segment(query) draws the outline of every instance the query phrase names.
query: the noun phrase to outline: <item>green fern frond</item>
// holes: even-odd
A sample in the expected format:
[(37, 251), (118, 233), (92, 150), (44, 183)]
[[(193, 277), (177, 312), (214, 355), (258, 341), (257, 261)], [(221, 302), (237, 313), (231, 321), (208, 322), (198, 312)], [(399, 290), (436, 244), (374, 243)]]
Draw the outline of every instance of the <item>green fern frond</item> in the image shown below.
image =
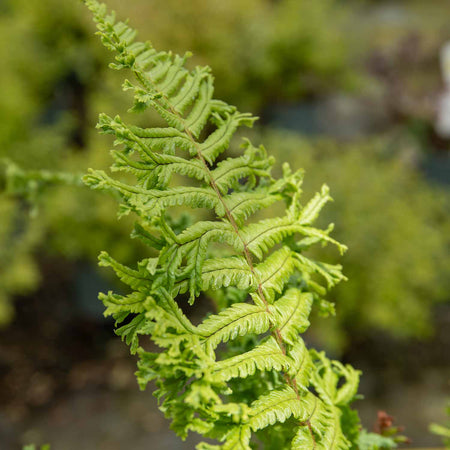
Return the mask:
[[(95, 0), (84, 0), (94, 16), (102, 43), (116, 54), (112, 68), (128, 70), (134, 81), (125, 81), (123, 88), (134, 96), (131, 111), (142, 112), (150, 108), (158, 113), (167, 126), (141, 128), (127, 123), (119, 117), (100, 116), (98, 127), (102, 133), (115, 136), (111, 174), (92, 169), (84, 179), (92, 188), (111, 191), (121, 203), (121, 214), (133, 212), (138, 221), (132, 234), (151, 248), (150, 257), (138, 262), (136, 268), (125, 267), (104, 252), (100, 256), (100, 265), (111, 267), (132, 292), (120, 295), (111, 292), (99, 295), (106, 308), (105, 314), (116, 318), (117, 333), (139, 356), (137, 378), (142, 389), (154, 379), (161, 410), (172, 420), (172, 427), (183, 439), (191, 430), (220, 441), (221, 445), (199, 444), (198, 449), (248, 450), (256, 445), (254, 434), (263, 439), (283, 427), (290, 427), (282, 434), (286, 448), (347, 449), (350, 445), (341, 425), (341, 413), (355, 397), (359, 373), (352, 368), (329, 360), (322, 354), (308, 350), (301, 335), (309, 326), (309, 315), (314, 304), (324, 305), (323, 296), (328, 289), (344, 279), (340, 266), (312, 260), (303, 251), (314, 245), (332, 243), (342, 252), (346, 248), (331, 237), (332, 225), (323, 231), (312, 226), (320, 211), (331, 198), (326, 186), (303, 207), (302, 200), (303, 171), (293, 171), (284, 163), (281, 178), (274, 179), (271, 172), (274, 161), (261, 146), (257, 147), (245, 140), (239, 155), (218, 160), (220, 155), (229, 148), (238, 129), (252, 126), (256, 118), (214, 98), (213, 78), (208, 67), (187, 68), (188, 54), (181, 56), (155, 50), (150, 43), (135, 42), (136, 33)], [(189, 294), (190, 304), (201, 294), (210, 294), (217, 299), (216, 310), (195, 327), (178, 304), (183, 294)], [(249, 223), (249, 218), (277, 202), (285, 203), (284, 217), (273, 217)], [(149, 337), (159, 348), (158, 352), (145, 352), (140, 345), (140, 340)], [(191, 220), (186, 221), (180, 211), (191, 210)], [(189, 177), (189, 182), (182, 185), (181, 177)], [(127, 177), (117, 178), (124, 171)]]
[(274, 203), (282, 199), (281, 195), (274, 194), (270, 188), (262, 187), (249, 192), (236, 192), (224, 198), (225, 204), (231, 216), (238, 226), (240, 226), (254, 213), (270, 206)]
[(204, 339), (207, 346), (210, 350), (214, 350), (220, 343), (235, 339), (239, 336), (244, 336), (248, 334), (263, 334), (270, 328), (272, 318), (265, 307), (261, 306), (244, 303), (237, 303), (215, 315), (213, 315), (204, 320), (198, 327), (198, 332)]
[(296, 262), (293, 256), (293, 252), (289, 247), (285, 246), (271, 254), (266, 260), (254, 267), (254, 271), (263, 295), (267, 302), (271, 303), (275, 300), (276, 294), (280, 294), (288, 282), (290, 277), (294, 272), (296, 268)]
[(314, 369), (313, 363), (308, 350), (303, 340), (297, 339), (288, 352), (289, 357), (293, 361), (288, 373), (292, 380), (293, 378), (299, 390), (307, 391), (311, 381), (311, 374)]
[(275, 370), (279, 372), (288, 370), (291, 365), (291, 361), (282, 351), (274, 338), (270, 337), (266, 342), (260, 344), (250, 351), (215, 363), (212, 369), (213, 377), (222, 381), (227, 381), (233, 378), (245, 378), (254, 374), (257, 370), (262, 371)]
[(287, 290), (284, 296), (277, 300), (273, 306), (273, 315), (274, 313), (277, 328), (283, 340), (290, 345), (294, 345), (298, 340), (298, 335), (306, 331), (310, 324), (308, 318), (310, 314), (313, 301), (313, 297), (311, 293), (301, 293), (298, 289), (292, 288)]
[(218, 163), (216, 168), (211, 173), (212, 177), (221, 194), (224, 195), (231, 189), (242, 188), (244, 181), (251, 186), (255, 186), (258, 178), (271, 178), (270, 170), (274, 162), (273, 158), (268, 158), (265, 149), (262, 147), (256, 148), (247, 140), (241, 148), (245, 148), (243, 156), (233, 158), (229, 158)]
[(302, 415), (301, 406), (298, 396), (294, 390), (290, 386), (285, 386), (274, 390), (256, 400), (251, 406), (251, 415), (249, 423), (253, 431), (260, 430), (276, 423), (283, 423), (290, 417), (293, 415), (299, 417)]
[(147, 289), (148, 284), (151, 280), (151, 277), (146, 268), (148, 261), (144, 260), (139, 263), (138, 270), (132, 269), (115, 261), (107, 252), (102, 252), (99, 256), (99, 265), (103, 267), (111, 267), (122, 282), (126, 284), (131, 288), (138, 291)]
[(317, 436), (313, 430), (312, 425), (303, 426), (298, 429), (295, 437), (292, 443), (292, 450), (316, 449), (325, 450), (345, 450), (349, 448), (351, 444), (345, 437), (341, 430), (340, 423), (340, 413), (337, 409), (331, 413), (323, 412), (322, 421), (317, 427), (325, 430), (321, 436)]

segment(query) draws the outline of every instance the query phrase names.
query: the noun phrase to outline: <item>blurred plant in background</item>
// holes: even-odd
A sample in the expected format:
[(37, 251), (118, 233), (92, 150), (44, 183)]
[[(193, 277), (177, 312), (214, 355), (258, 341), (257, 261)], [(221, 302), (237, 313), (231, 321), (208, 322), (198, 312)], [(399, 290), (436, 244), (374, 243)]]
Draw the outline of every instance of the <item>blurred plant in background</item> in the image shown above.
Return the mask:
[(13, 199), (9, 199), (4, 197), (0, 197), (0, 262), (0, 325), (5, 325), (13, 318), (13, 306), (11, 303), (10, 295), (15, 294), (25, 294), (35, 287), (39, 280), (39, 273), (34, 260), (29, 250), (38, 242), (41, 237), (39, 227), (28, 227), (26, 224), (28, 217), (15, 202)]
[[(450, 422), (448, 426), (446, 426), (434, 423), (430, 425), (430, 431), (435, 434), (442, 437), (444, 444), (448, 450), (449, 448), (450, 450)], [(447, 416), (450, 418), (450, 401), (446, 409)]]
[[(56, 99), (63, 89), (64, 81), (79, 67), (78, 77), (84, 72), (89, 76), (91, 65), (88, 58), (92, 53), (83, 43), (83, 36), (72, 7), (68, 7), (68, 2), (55, 9), (56, 14), (49, 14), (41, 4), (20, 1), (2, 2), (2, 14), (0, 18), (0, 34), (12, 44), (0, 46), (0, 56), (3, 62), (3, 68), (0, 74), (2, 93), (0, 97), (0, 156), (9, 158), (27, 169), (47, 168), (52, 169), (63, 168), (73, 146), (72, 134), (76, 128), (68, 114), (71, 108), (70, 102), (63, 102), (58, 109)], [(0, 249), (2, 253), (0, 311), (0, 324), (4, 323), (11, 319), (13, 310), (9, 299), (11, 295), (24, 293), (36, 287), (39, 279), (39, 271), (33, 251), (40, 244), (45, 244), (46, 228), (42, 217), (37, 220), (29, 220), (29, 206), (22, 195), (1, 195), (0, 202), (2, 213), (0, 217)], [(2, 166), (1, 185), (6, 186), (6, 166)], [(76, 59), (82, 59), (86, 72), (82, 71), (82, 67)], [(58, 2), (52, 2), (56, 8)]]

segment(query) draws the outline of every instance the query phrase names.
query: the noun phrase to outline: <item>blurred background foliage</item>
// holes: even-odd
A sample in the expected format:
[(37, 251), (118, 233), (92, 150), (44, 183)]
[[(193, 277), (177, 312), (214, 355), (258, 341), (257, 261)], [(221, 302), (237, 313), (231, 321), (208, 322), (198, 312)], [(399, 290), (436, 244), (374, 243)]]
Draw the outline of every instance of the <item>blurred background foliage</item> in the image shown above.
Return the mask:
[[(449, 140), (435, 132), (437, 107), (444, 88), (440, 71), (439, 50), (450, 37), (450, 4), (437, 0), (418, 1), (320, 0), (192, 0), (186, 3), (175, 0), (109, 0), (107, 4), (140, 30), (140, 39), (151, 39), (155, 46), (179, 52), (193, 51), (192, 64), (210, 64), (216, 79), (216, 95), (245, 111), (249, 110), (261, 116), (260, 126), (251, 134), (255, 144), (262, 142), (279, 161), (289, 160), (292, 166), (305, 168), (305, 200), (326, 181), (335, 201), (326, 208), (322, 221), (336, 223), (334, 236), (350, 248), (341, 261), (349, 279), (329, 295), (336, 302), (337, 318), (316, 318), (311, 339), (358, 365), (358, 357), (366, 356), (369, 372), (388, 354), (387, 347), (405, 352), (418, 346), (430, 355), (428, 344), (442, 349), (416, 366), (450, 367), (444, 348), (448, 349), (449, 301)], [(109, 140), (99, 136), (94, 128), (99, 111), (120, 115), (128, 107), (127, 94), (120, 92), (121, 76), (106, 68), (111, 56), (98, 43), (91, 20), (79, 1), (0, 0), (0, 125), (0, 325), (4, 328), (0, 335), (0, 400), (12, 423), (23, 424), (28, 414), (66, 392), (77, 376), (87, 380), (105, 378), (113, 386), (123, 386), (129, 378), (98, 369), (97, 377), (83, 372), (87, 360), (108, 359), (109, 326), (102, 332), (101, 307), (95, 300), (97, 290), (109, 288), (108, 274), (96, 270), (98, 251), (106, 249), (122, 262), (132, 262), (146, 251), (138, 243), (128, 239), (133, 218), (116, 219), (116, 201), (79, 185), (76, 177), (90, 167), (109, 168)], [(43, 170), (74, 175), (67, 178), (25, 182), (22, 171)], [(366, 354), (378, 340), (381, 360)], [(378, 374), (376, 383), (373, 394), (387, 378)], [(41, 350), (38, 339), (30, 345), (30, 332), (42, 338)], [(39, 374), (33, 389), (27, 387), (28, 379)], [(339, 260), (338, 256), (326, 248), (327, 258)]]

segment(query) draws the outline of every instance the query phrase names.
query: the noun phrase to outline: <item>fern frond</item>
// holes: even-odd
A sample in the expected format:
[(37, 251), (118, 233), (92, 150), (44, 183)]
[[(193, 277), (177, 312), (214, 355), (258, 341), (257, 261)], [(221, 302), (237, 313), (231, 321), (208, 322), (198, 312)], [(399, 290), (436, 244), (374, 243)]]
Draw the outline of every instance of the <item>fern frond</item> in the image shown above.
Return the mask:
[(256, 189), (252, 192), (236, 192), (229, 195), (224, 198), (225, 204), (233, 219), (239, 226), (243, 224), (246, 219), (256, 212), (265, 208), (282, 199), (282, 196), (278, 194), (273, 194), (269, 188), (262, 188)]
[(210, 350), (215, 349), (220, 343), (235, 339), (239, 336), (244, 336), (248, 334), (262, 334), (266, 332), (271, 325), (271, 317), (265, 307), (250, 304), (238, 303), (222, 311), (218, 315), (213, 315), (204, 320), (198, 327), (198, 332), (204, 339), (206, 344)]
[[(151, 379), (156, 382), (160, 407), (172, 421), (172, 428), (184, 439), (190, 430), (220, 441), (221, 445), (199, 444), (199, 449), (248, 450), (253, 447), (252, 432), (273, 433), (288, 420), (295, 425), (287, 435), (293, 448), (342, 449), (350, 448), (340, 424), (341, 411), (354, 399), (358, 382), (358, 372), (307, 349), (301, 335), (309, 326), (309, 317), (313, 303), (344, 277), (339, 266), (312, 260), (302, 252), (315, 244), (335, 244), (342, 253), (346, 248), (331, 237), (332, 225), (323, 231), (313, 226), (322, 207), (331, 199), (326, 186), (303, 207), (302, 197), (303, 170), (292, 171), (286, 163), (281, 178), (273, 179), (271, 171), (274, 161), (262, 146), (257, 147), (245, 140), (239, 155), (218, 161), (219, 156), (229, 148), (238, 129), (252, 126), (256, 118), (214, 98), (213, 78), (209, 67), (187, 68), (188, 54), (181, 56), (155, 50), (149, 42), (136, 42), (134, 30), (107, 12), (106, 7), (95, 0), (84, 0), (94, 16), (102, 43), (116, 54), (113, 69), (127, 69), (134, 79), (124, 81), (123, 88), (133, 95), (132, 111), (141, 112), (151, 108), (159, 114), (167, 126), (143, 128), (127, 123), (118, 116), (101, 115), (98, 124), (100, 132), (114, 137), (112, 176), (102, 171), (90, 171), (83, 180), (93, 188), (109, 191), (119, 199), (122, 214), (134, 213), (139, 219), (132, 234), (150, 247), (152, 257), (141, 260), (135, 269), (120, 264), (103, 251), (99, 264), (111, 267), (132, 292), (125, 294), (100, 294), (107, 313), (116, 319), (117, 332), (139, 356), (137, 378), (142, 389)], [(212, 292), (219, 300), (216, 312), (194, 327), (177, 302), (188, 292), (190, 304), (201, 294)], [(277, 202), (283, 202), (286, 210), (284, 217), (268, 217), (254, 223), (246, 223), (251, 216)], [(160, 349), (154, 354), (139, 347), (142, 336), (148, 336)], [(188, 207), (194, 215), (199, 208), (207, 209), (208, 217), (174, 218)], [(127, 178), (117, 179), (117, 172), (126, 172)], [(234, 402), (241, 392), (245, 401)], [(189, 182), (182, 185), (181, 177), (189, 177)]]
[[(351, 445), (342, 432), (340, 424), (340, 412), (335, 408), (331, 413), (325, 410), (321, 411), (317, 416), (322, 415), (320, 419), (314, 420), (314, 415), (309, 419), (306, 425), (299, 427), (292, 443), (291, 450), (303, 450), (307, 448), (313, 448), (323, 450), (345, 450), (349, 449)], [(325, 430), (320, 436), (315, 429)], [(314, 428), (312, 424), (314, 422)]]
[(288, 386), (284, 386), (284, 387), (274, 390), (256, 400), (251, 406), (251, 414), (249, 423), (253, 431), (260, 430), (270, 425), (273, 425), (278, 422), (281, 423), (285, 422), (287, 419), (293, 415), (299, 417), (303, 414), (299, 410), (301, 407), (301, 403), (294, 389)]
[(295, 260), (289, 247), (283, 247), (270, 255), (266, 260), (255, 267), (255, 273), (264, 295), (268, 302), (272, 303), (277, 293), (281, 293), (288, 282), (290, 277), (294, 272), (296, 268)]
[(323, 185), (320, 193), (316, 193), (316, 194), (307, 204), (302, 210), (300, 215), (299, 222), (302, 225), (309, 225), (313, 223), (317, 218), (320, 212), (327, 202), (332, 201), (332, 199), (329, 193), (329, 188), (327, 185)]
[(234, 134), (239, 126), (246, 126), (251, 127), (256, 120), (257, 119), (248, 114), (242, 114), (235, 111), (231, 113), (226, 113), (223, 118), (219, 116), (215, 116), (215, 121), (218, 127), (214, 132), (210, 134), (206, 140), (199, 146), (199, 149), (206, 161), (211, 165), (222, 152), (227, 149)]
[(148, 308), (148, 304), (150, 299), (144, 292), (135, 291), (128, 295), (122, 296), (109, 291), (107, 294), (100, 293), (99, 298), (103, 303), (106, 309), (103, 315), (116, 317), (125, 311), (134, 314), (145, 312)]
[(237, 251), (242, 250), (242, 243), (237, 240), (233, 229), (230, 224), (225, 222), (219, 223), (211, 221), (202, 221), (186, 229), (176, 237), (176, 241), (171, 246), (167, 246), (161, 251), (159, 259), (159, 265), (168, 267), (167, 275), (172, 274), (172, 279), (168, 278), (170, 286), (175, 276), (175, 271), (184, 258), (190, 262), (185, 269), (190, 274), (190, 278), (188, 282), (192, 302), (202, 289), (202, 275), (204, 262), (207, 257), (207, 253), (211, 242), (217, 242), (231, 244)]
[(251, 431), (249, 426), (243, 426), (231, 431), (227, 437), (225, 444), (219, 448), (222, 450), (251, 450), (250, 443)]
[(135, 317), (127, 324), (120, 327), (116, 329), (116, 334), (120, 336), (122, 340), (126, 342), (130, 347), (130, 351), (133, 355), (136, 353), (139, 345), (139, 335), (147, 335), (152, 333), (153, 329), (153, 324), (145, 320), (145, 314), (140, 314)]
[(148, 191), (134, 195), (128, 196), (127, 202), (134, 208), (142, 212), (147, 217), (158, 215), (168, 207), (181, 206), (186, 206), (192, 208), (205, 208), (214, 210), (219, 217), (225, 216), (225, 212), (222, 204), (218, 201), (214, 191), (210, 188), (187, 187), (183, 188), (174, 187), (163, 191), (155, 190)]
[(298, 388), (306, 392), (311, 383), (311, 376), (314, 366), (308, 350), (303, 340), (298, 338), (296, 341), (288, 352), (288, 356), (293, 361), (288, 373), (295, 381)]
[(322, 276), (325, 280), (329, 289), (342, 281), (347, 279), (341, 272), (342, 267), (339, 265), (332, 265), (315, 261), (302, 255), (298, 253), (295, 253), (294, 256), (297, 262), (297, 265), (300, 271), (301, 270), (303, 274), (308, 274), (308, 275), (316, 273)]
[(202, 290), (218, 289), (224, 287), (233, 286), (244, 290), (254, 285), (255, 281), (251, 270), (245, 258), (240, 256), (231, 256), (231, 257), (208, 259), (210, 260), (205, 261), (202, 274)]
[(302, 227), (295, 223), (295, 222), (290, 216), (280, 218), (274, 218), (263, 220), (257, 223), (252, 224), (242, 229), (242, 234), (247, 244), (248, 250), (259, 259), (262, 259), (263, 255), (268, 252), (271, 248), (280, 242), (286, 237), (302, 231)]
[(240, 185), (245, 180), (252, 186), (255, 186), (257, 177), (264, 178), (270, 178), (270, 169), (274, 162), (273, 158), (268, 158), (265, 149), (261, 147), (256, 149), (248, 140), (244, 145), (245, 150), (242, 156), (233, 158), (229, 158), (217, 164), (217, 166), (211, 173), (214, 182), (223, 195), (227, 194), (230, 189), (234, 189)]
[(262, 371), (273, 370), (280, 371), (289, 369), (291, 362), (289, 358), (281, 351), (274, 338), (270, 337), (267, 341), (257, 346), (248, 352), (220, 361), (216, 362), (212, 368), (213, 377), (222, 381), (227, 381), (233, 378), (245, 378), (253, 374), (258, 370)]
[(302, 293), (297, 289), (289, 289), (285, 294), (285, 295), (275, 302), (273, 306), (274, 314), (278, 331), (285, 342), (291, 345), (295, 345), (298, 340), (298, 335), (304, 332), (309, 327), (310, 323), (308, 319), (311, 309), (313, 301), (313, 296), (309, 293)]
[(330, 361), (323, 352), (318, 353), (312, 350), (312, 354), (316, 369), (312, 382), (316, 390), (321, 393), (321, 397), (327, 404), (331, 405), (342, 406), (347, 404), (354, 400), (356, 395), (359, 382), (360, 372), (354, 369), (349, 365), (345, 366), (338, 361)]
[(202, 165), (198, 160), (187, 160), (173, 155), (161, 154), (155, 154), (150, 161), (143, 162), (135, 161), (128, 157), (124, 151), (113, 151), (112, 154), (115, 163), (111, 168), (112, 171), (125, 171), (135, 175), (141, 186), (147, 189), (150, 189), (158, 186), (163, 187), (168, 185), (171, 179), (171, 175), (175, 173), (193, 178), (200, 181), (206, 181), (207, 174)]
[(138, 266), (138, 270), (132, 269), (115, 261), (108, 253), (103, 251), (99, 256), (99, 265), (103, 267), (111, 267), (122, 282), (126, 284), (134, 290), (139, 291), (146, 291), (150, 282), (151, 284), (152, 278), (146, 269), (146, 267), (148, 260), (141, 261)]
[[(197, 337), (198, 333), (196, 328), (190, 321), (182, 311), (181, 309), (169, 293), (164, 287), (160, 287), (159, 289), (155, 290), (154, 294), (156, 298), (158, 306), (163, 309), (167, 316), (163, 322), (157, 324), (165, 333), (165, 328), (172, 327), (181, 335), (187, 335), (193, 337)], [(150, 307), (146, 314), (150, 319), (157, 319), (158, 317), (157, 311), (155, 307)]]

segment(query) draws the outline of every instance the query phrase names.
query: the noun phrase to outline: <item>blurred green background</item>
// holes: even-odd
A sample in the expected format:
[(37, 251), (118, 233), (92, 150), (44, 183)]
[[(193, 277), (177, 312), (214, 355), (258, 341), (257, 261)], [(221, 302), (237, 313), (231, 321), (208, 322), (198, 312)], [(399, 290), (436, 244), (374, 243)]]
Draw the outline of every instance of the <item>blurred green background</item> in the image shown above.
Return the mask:
[[(325, 247), (326, 259), (340, 261), (349, 280), (328, 295), (336, 304), (336, 318), (315, 317), (307, 341), (364, 370), (361, 389), (366, 399), (357, 403), (365, 426), (371, 429), (380, 408), (393, 415), (416, 446), (439, 446), (440, 440), (427, 432), (429, 422), (444, 422), (445, 395), (450, 396), (450, 308), (449, 279), (450, 133), (436, 131), (447, 89), (441, 71), (440, 50), (450, 38), (450, 3), (443, 0), (345, 0), (190, 0), (109, 0), (107, 4), (140, 30), (140, 39), (150, 39), (157, 48), (194, 52), (193, 64), (210, 64), (216, 79), (216, 96), (260, 116), (260, 124), (249, 134), (255, 144), (262, 142), (277, 159), (305, 169), (305, 200), (327, 182), (334, 199), (322, 216), (323, 224), (336, 223), (334, 236), (350, 248), (342, 259)], [(130, 100), (120, 89), (122, 76), (106, 68), (111, 57), (98, 41), (89, 15), (78, 0), (0, 0), (0, 339), (0, 448), (12, 450), (27, 442), (50, 442), (55, 449), (191, 449), (195, 438), (182, 444), (172, 436), (150, 393), (139, 393), (134, 377), (134, 362), (103, 317), (97, 291), (110, 288), (114, 280), (95, 265), (99, 251), (105, 249), (122, 262), (133, 262), (147, 251), (128, 237), (133, 219), (116, 219), (116, 202), (101, 193), (93, 192), (76, 182), (62, 183), (48, 175), (48, 181), (26, 179), (23, 171), (47, 170), (77, 175), (89, 167), (108, 168), (110, 140), (98, 136), (94, 127), (99, 112), (124, 115)]]

